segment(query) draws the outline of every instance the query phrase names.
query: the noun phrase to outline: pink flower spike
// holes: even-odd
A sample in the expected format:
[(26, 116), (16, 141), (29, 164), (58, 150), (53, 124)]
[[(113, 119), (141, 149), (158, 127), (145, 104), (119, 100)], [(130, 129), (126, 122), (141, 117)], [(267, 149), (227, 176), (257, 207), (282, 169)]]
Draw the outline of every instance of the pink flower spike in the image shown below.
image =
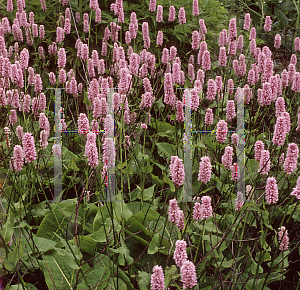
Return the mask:
[(272, 21), (270, 16), (266, 16), (264, 28), (265, 31), (267, 32), (271, 31)]
[(250, 13), (246, 13), (244, 19), (244, 25), (243, 29), (249, 31), (250, 27), (251, 17), (250, 18)]
[(280, 251), (284, 251), (288, 250), (288, 246), (289, 242), (288, 232), (284, 226), (283, 225), (280, 229), (280, 230), (278, 234), (278, 242), (280, 243), (279, 245), (279, 249)]
[(172, 4), (169, 8), (169, 14), (168, 21), (171, 22), (175, 20), (176, 14), (175, 8)]
[(180, 267), (184, 264), (183, 263), (187, 260), (186, 246), (186, 242), (183, 240), (177, 240), (176, 243), (176, 247), (174, 252), (173, 257), (177, 266)]
[(199, 7), (198, 0), (193, 0), (193, 16), (198, 16), (199, 14)]
[(224, 143), (226, 139), (226, 134), (227, 136), (228, 129), (226, 121), (222, 120), (220, 120), (217, 124), (217, 129), (216, 140), (221, 143)]
[(230, 146), (226, 146), (225, 148), (225, 152), (223, 156), (222, 157), (222, 163), (225, 167), (225, 168), (229, 170), (231, 165), (232, 165), (233, 159), (233, 148)]
[(186, 20), (185, 11), (184, 7), (181, 7), (179, 11), (178, 16), (179, 22), (181, 25), (186, 23)]
[(213, 209), (212, 211), (211, 201), (211, 197), (207, 196), (203, 196), (201, 199), (202, 203), (201, 208), (201, 217), (206, 218), (204, 219), (211, 217), (212, 217)]
[(296, 51), (300, 51), (300, 38), (298, 37), (297, 36), (294, 40), (294, 50)]
[(150, 0), (149, 5), (149, 9), (152, 13), (153, 12), (156, 10), (156, 0)]
[(176, 186), (180, 186), (183, 185), (185, 175), (184, 166), (184, 165), (181, 159), (177, 156), (174, 157), (176, 158), (172, 158), (170, 166), (170, 173), (172, 180)]
[(284, 163), (284, 169), (287, 174), (291, 174), (296, 168), (297, 166), (297, 162), (299, 153), (299, 149), (296, 143), (290, 143), (288, 146), (288, 148), (286, 156)]
[(156, 21), (158, 22), (162, 22), (163, 20), (163, 7), (162, 5), (158, 5), (157, 8), (157, 12)]
[(208, 125), (208, 126), (213, 124), (213, 113), (211, 108), (208, 108), (205, 115), (205, 124)]
[(276, 122), (275, 127), (274, 133), (272, 141), (275, 145), (280, 146), (284, 145), (286, 135), (287, 131), (285, 118), (282, 116), (283, 117), (279, 117)]
[(25, 160), (26, 163), (30, 163), (34, 161), (35, 160), (37, 155), (35, 147), (34, 138), (31, 133), (28, 133), (28, 132), (24, 134), (22, 143), (23, 147), (24, 154)]
[(199, 165), (199, 171), (198, 180), (203, 181), (201, 182), (206, 183), (210, 181), (212, 172), (212, 168), (211, 163), (209, 157), (205, 156), (203, 157), (202, 157), (200, 162)]
[(233, 100), (229, 100), (227, 101), (226, 116), (226, 120), (229, 121), (231, 121), (234, 117), (235, 119), (236, 114), (235, 109), (235, 104)]
[(196, 202), (193, 209), (193, 217), (195, 221), (201, 220), (202, 219), (201, 212), (201, 204), (198, 202)]
[(295, 188), (293, 188), (293, 190), (291, 194), (292, 195), (296, 196), (296, 198), (300, 200), (300, 175), (297, 180), (297, 183)]
[(151, 290), (164, 290), (165, 288), (164, 275), (163, 270), (161, 266), (154, 266), (153, 269), (153, 274), (151, 276)]
[(266, 174), (267, 176), (270, 170), (270, 152), (267, 150), (263, 150), (261, 154), (260, 163), (260, 167), (258, 171), (259, 172), (263, 175)]
[(227, 64), (227, 61), (226, 48), (223, 46), (221, 46), (219, 52), (219, 66), (224, 66), (224, 68)]
[(24, 156), (22, 147), (19, 145), (15, 145), (14, 150), (13, 163), (13, 167), (16, 172), (17, 172), (21, 171), (24, 163)]
[(280, 34), (276, 34), (275, 36), (274, 43), (274, 47), (277, 49), (279, 49), (281, 44), (281, 38)]
[(276, 181), (277, 180), (273, 177), (269, 177), (268, 179), (267, 177), (266, 193), (265, 198), (266, 196), (266, 199), (269, 204), (274, 203), (276, 203), (278, 200), (278, 189)]
[(256, 142), (254, 146), (256, 148), (254, 149), (255, 153), (255, 157), (254, 158), (259, 161), (261, 157), (262, 152), (264, 149), (264, 145), (263, 141), (260, 140), (256, 141)]
[(188, 288), (186, 289), (191, 289), (195, 286), (197, 285), (197, 279), (195, 267), (193, 263), (193, 262), (187, 260), (187, 261), (184, 262), (180, 269), (181, 275), (181, 279), (183, 283), (183, 289)]

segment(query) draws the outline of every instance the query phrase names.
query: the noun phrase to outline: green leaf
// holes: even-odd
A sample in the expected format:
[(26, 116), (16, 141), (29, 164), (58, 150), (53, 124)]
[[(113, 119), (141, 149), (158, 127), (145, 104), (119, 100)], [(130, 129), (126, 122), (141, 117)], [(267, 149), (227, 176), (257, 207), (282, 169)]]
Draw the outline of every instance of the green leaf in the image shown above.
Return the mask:
[(79, 236), (79, 246), (80, 250), (84, 251), (89, 254), (92, 255), (94, 255), (96, 246), (97, 245), (97, 241), (93, 238), (88, 236)]
[(144, 189), (142, 193), (143, 199), (145, 201), (151, 200), (153, 197), (153, 196), (155, 185), (152, 186), (146, 189)]
[(154, 254), (158, 252), (159, 245), (161, 237), (157, 232), (156, 234), (154, 234), (152, 239), (149, 245), (147, 252), (149, 254)]
[(37, 237), (33, 237), (33, 240), (36, 247), (42, 252), (46, 252), (55, 248), (56, 242), (48, 239), (47, 238)]
[(148, 290), (149, 288), (150, 281), (151, 275), (151, 274), (144, 271), (138, 271), (138, 281), (139, 289), (142, 290)]
[(1, 235), (6, 245), (9, 242), (14, 232), (13, 228), (11, 224), (11, 222), (10, 213), (9, 213), (5, 224), (1, 227), (0, 231), (0, 235)]
[(174, 265), (170, 266), (172, 267), (167, 266), (165, 270), (165, 284), (166, 290), (169, 285), (171, 280), (177, 271), (177, 267)]
[(174, 146), (168, 143), (162, 142), (160, 143), (156, 143), (157, 146), (160, 152), (164, 154), (166, 156), (170, 158), (172, 157), (170, 156), (174, 156), (175, 153)]
[(4, 263), (4, 267), (9, 271), (12, 271), (16, 266), (20, 258), (21, 259), (23, 255), (23, 247), (21, 246), (19, 247), (14, 247), (13, 251), (8, 253), (6, 259)]

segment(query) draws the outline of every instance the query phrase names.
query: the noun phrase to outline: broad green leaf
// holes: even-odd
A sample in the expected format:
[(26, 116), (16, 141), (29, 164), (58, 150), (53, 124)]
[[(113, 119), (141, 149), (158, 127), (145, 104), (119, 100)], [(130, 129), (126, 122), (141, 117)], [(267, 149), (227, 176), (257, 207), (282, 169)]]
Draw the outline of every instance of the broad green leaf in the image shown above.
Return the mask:
[(161, 152), (166, 156), (169, 158), (171, 158), (172, 155), (173, 157), (175, 153), (174, 146), (168, 143), (162, 142), (160, 143), (156, 143), (157, 146), (160, 152)]
[(42, 252), (46, 252), (55, 248), (56, 242), (48, 239), (47, 238), (37, 237), (33, 237), (33, 240), (36, 247)]
[(154, 234), (152, 239), (149, 245), (147, 252), (149, 254), (154, 254), (158, 252), (161, 236), (157, 233), (155, 234)]
[(144, 271), (138, 271), (138, 281), (139, 289), (142, 290), (147, 290), (149, 289), (151, 274)]

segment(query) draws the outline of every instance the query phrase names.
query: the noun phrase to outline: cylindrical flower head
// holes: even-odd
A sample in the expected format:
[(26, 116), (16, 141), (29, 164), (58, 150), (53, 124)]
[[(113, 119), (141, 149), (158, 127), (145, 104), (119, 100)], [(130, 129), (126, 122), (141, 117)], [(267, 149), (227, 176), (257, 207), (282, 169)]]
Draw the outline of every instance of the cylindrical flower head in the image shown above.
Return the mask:
[(289, 82), (289, 74), (287, 70), (285, 69), (284, 69), (281, 74), (281, 78), (282, 84), (283, 87), (287, 87)]
[(170, 164), (170, 174), (172, 178), (172, 180), (176, 186), (180, 186), (183, 185), (185, 175), (184, 166), (184, 165), (181, 159), (177, 157), (172, 160), (174, 162)]
[(263, 141), (260, 140), (256, 141), (256, 142), (254, 146), (255, 150), (254, 148), (255, 152), (255, 156), (254, 158), (259, 161), (261, 157), (261, 154), (264, 149), (264, 145)]
[(210, 181), (212, 170), (211, 162), (210, 161), (209, 157), (205, 156), (203, 157), (202, 157), (200, 162), (199, 165), (199, 171), (198, 180), (203, 181), (201, 182), (208, 183), (206, 182)]
[(181, 279), (183, 283), (183, 289), (188, 288), (186, 289), (191, 289), (195, 286), (197, 285), (197, 279), (195, 267), (193, 263), (193, 262), (187, 260), (187, 261), (184, 262), (180, 269), (181, 275)]
[(162, 267), (157, 265), (153, 267), (153, 274), (151, 276), (151, 290), (165, 290), (164, 275)]
[(203, 52), (202, 61), (202, 68), (205, 70), (209, 70), (211, 69), (211, 65), (210, 52), (207, 50)]
[(21, 171), (24, 163), (24, 156), (22, 147), (20, 145), (16, 145), (14, 146), (14, 150), (13, 165), (14, 171), (18, 172)]
[[(173, 222), (171, 223), (176, 223), (177, 221), (178, 214), (177, 213), (179, 209), (176, 199), (173, 199), (169, 201), (169, 206), (168, 217), (169, 221)], [(174, 158), (178, 156), (173, 156), (170, 158), (172, 159), (171, 162), (172, 165), (172, 161), (174, 160), (176, 159)], [(170, 170), (171, 172), (171, 169)]]
[(194, 31), (192, 34), (192, 49), (197, 50), (195, 49), (199, 49), (199, 42), (200, 40), (199, 33), (198, 31)]
[(241, 209), (241, 208), (244, 203), (243, 197), (243, 193), (242, 192), (238, 192), (237, 194), (237, 198), (235, 207), (235, 211), (236, 209), (237, 211)]
[(264, 27), (264, 30), (267, 32), (271, 31), (272, 21), (270, 16), (266, 16)]
[(207, 218), (211, 217), (213, 212), (211, 204), (211, 198), (208, 196), (203, 196), (201, 199), (202, 203), (201, 208), (201, 214), (202, 218)]
[(185, 10), (184, 7), (181, 7), (179, 10), (178, 17), (180, 25), (181, 24), (185, 24), (186, 22)]
[(292, 90), (296, 92), (299, 92), (300, 90), (300, 73), (298, 72), (296, 72), (294, 78), (292, 85)]
[(229, 100), (227, 101), (226, 114), (226, 120), (229, 121), (236, 117), (235, 106), (235, 104), (233, 100)]
[(280, 251), (284, 251), (288, 250), (288, 246), (289, 242), (288, 232), (284, 226), (283, 225), (280, 229), (280, 232), (279, 230), (278, 235), (279, 249)]
[(232, 19), (231, 19), (229, 23), (228, 34), (229, 41), (232, 41), (236, 40), (237, 36), (236, 21), (236, 19), (234, 18)]
[(184, 121), (184, 117), (183, 106), (182, 102), (178, 100), (176, 104), (176, 110), (177, 114), (176, 115), (176, 119), (178, 122), (182, 122)]
[(89, 121), (86, 115), (87, 114), (81, 113), (80, 114), (80, 115), (78, 119), (78, 132), (81, 134), (87, 134), (89, 131)]
[(162, 5), (158, 5), (157, 8), (157, 12), (156, 21), (158, 22), (162, 22), (163, 20), (163, 7)]
[(216, 91), (217, 93), (216, 83), (213, 79), (209, 79), (207, 86), (207, 91), (206, 95), (208, 100), (211, 101), (215, 99)]
[(229, 170), (231, 165), (232, 165), (233, 159), (233, 148), (230, 146), (226, 146), (225, 148), (225, 152), (223, 156), (222, 157), (222, 163), (225, 167), (225, 168)]
[(292, 84), (293, 84), (296, 72), (296, 69), (294, 64), (290, 63), (288, 67), (289, 83)]
[(238, 142), (239, 142), (239, 138), (238, 134), (234, 133), (231, 135), (231, 140), (233, 145), (237, 146)]
[(199, 14), (199, 7), (198, 0), (193, 0), (193, 16), (198, 16)]
[(265, 194), (266, 199), (269, 204), (274, 203), (276, 203), (278, 200), (278, 189), (276, 181), (277, 180), (273, 177), (269, 177), (268, 179), (267, 177), (266, 192), (266, 196)]
[(184, 228), (184, 215), (183, 210), (180, 210), (180, 208), (177, 212), (177, 224), (176, 224), (180, 231), (181, 229), (181, 232)]
[(184, 264), (183, 263), (187, 260), (186, 246), (186, 242), (183, 240), (177, 240), (175, 246), (176, 244), (176, 246), (173, 257), (177, 266), (180, 267)]
[(259, 172), (264, 175), (265, 174), (267, 175), (269, 173), (270, 169), (270, 152), (267, 150), (262, 150), (261, 155), (260, 162), (260, 166), (258, 170), (258, 172)]
[(286, 130), (286, 122), (284, 117), (279, 117), (276, 122), (275, 127), (274, 133), (272, 141), (275, 145), (280, 146), (281, 146), (284, 144), (287, 131)]
[(243, 37), (241, 34), (238, 38), (236, 48), (237, 50), (242, 51), (243, 47)]
[(217, 124), (216, 140), (221, 143), (224, 143), (226, 139), (226, 134), (227, 136), (228, 129), (226, 121), (222, 120), (220, 120)]
[(283, 112), (285, 112), (285, 101), (283, 97), (278, 97), (275, 104), (276, 108), (276, 118), (280, 117)]
[(207, 34), (207, 29), (205, 24), (204, 19), (200, 19), (199, 22), (199, 32), (201, 39), (203, 39), (204, 41), (205, 37), (206, 32)]
[(274, 47), (277, 49), (279, 49), (281, 44), (281, 38), (280, 34), (276, 34), (275, 36), (274, 43)]
[(227, 61), (226, 48), (223, 46), (221, 46), (219, 52), (219, 66), (225, 66), (227, 65)]
[(162, 31), (158, 31), (157, 38), (157, 44), (158, 46), (162, 46), (163, 42), (163, 32)]
[(250, 27), (251, 17), (250, 18), (250, 13), (246, 13), (244, 19), (244, 25), (243, 29), (249, 31)]
[(293, 188), (293, 190), (291, 194), (292, 195), (296, 196), (296, 197), (299, 201), (300, 197), (300, 175), (297, 180), (297, 183), (295, 188)]
[(256, 38), (256, 31), (255, 27), (252, 27), (250, 30), (249, 40), (252, 41), (250, 40), (255, 40)]
[(60, 48), (58, 52), (58, 60), (57, 64), (59, 68), (64, 68), (66, 64), (66, 55), (65, 50), (64, 48)]
[(213, 124), (213, 113), (211, 108), (208, 108), (205, 115), (205, 124), (208, 125), (208, 126)]
[(169, 8), (169, 14), (168, 21), (171, 22), (175, 20), (176, 14), (175, 8), (172, 4)]
[(288, 148), (286, 156), (284, 163), (284, 169), (287, 174), (291, 174), (296, 168), (297, 166), (297, 162), (299, 153), (299, 149), (296, 143), (290, 143), (288, 146)]
[(149, 5), (149, 9), (152, 13), (153, 12), (156, 10), (156, 0), (150, 0)]
[(34, 140), (34, 136), (33, 138), (32, 134), (27, 132), (27, 133), (24, 134), (22, 143), (25, 160), (26, 163), (30, 163), (35, 160), (37, 155)]
[(193, 217), (195, 221), (201, 220), (202, 219), (201, 212), (201, 204), (198, 202), (196, 202), (193, 209)]

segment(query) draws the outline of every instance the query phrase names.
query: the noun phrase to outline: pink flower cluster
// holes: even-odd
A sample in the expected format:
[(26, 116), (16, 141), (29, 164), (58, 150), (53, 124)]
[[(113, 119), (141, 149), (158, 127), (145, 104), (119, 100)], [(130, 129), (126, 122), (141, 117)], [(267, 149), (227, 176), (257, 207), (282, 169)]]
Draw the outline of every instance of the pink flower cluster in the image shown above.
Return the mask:
[(269, 204), (274, 203), (276, 203), (278, 200), (278, 189), (276, 181), (277, 180), (273, 177), (269, 177), (268, 179), (267, 177), (266, 193), (265, 198), (266, 196), (266, 199)]
[(206, 183), (210, 181), (212, 172), (212, 168), (211, 163), (209, 157), (205, 156), (204, 155), (201, 159), (199, 166), (199, 169), (198, 180), (203, 181), (201, 182)]
[(284, 251), (288, 250), (288, 246), (289, 242), (288, 232), (284, 226), (283, 225), (280, 229), (280, 231), (278, 233), (279, 249), (280, 251)]
[(180, 186), (183, 185), (184, 180), (185, 176), (184, 165), (181, 159), (177, 156), (171, 156), (170, 171), (170, 175), (172, 179), (172, 180), (176, 186)]

